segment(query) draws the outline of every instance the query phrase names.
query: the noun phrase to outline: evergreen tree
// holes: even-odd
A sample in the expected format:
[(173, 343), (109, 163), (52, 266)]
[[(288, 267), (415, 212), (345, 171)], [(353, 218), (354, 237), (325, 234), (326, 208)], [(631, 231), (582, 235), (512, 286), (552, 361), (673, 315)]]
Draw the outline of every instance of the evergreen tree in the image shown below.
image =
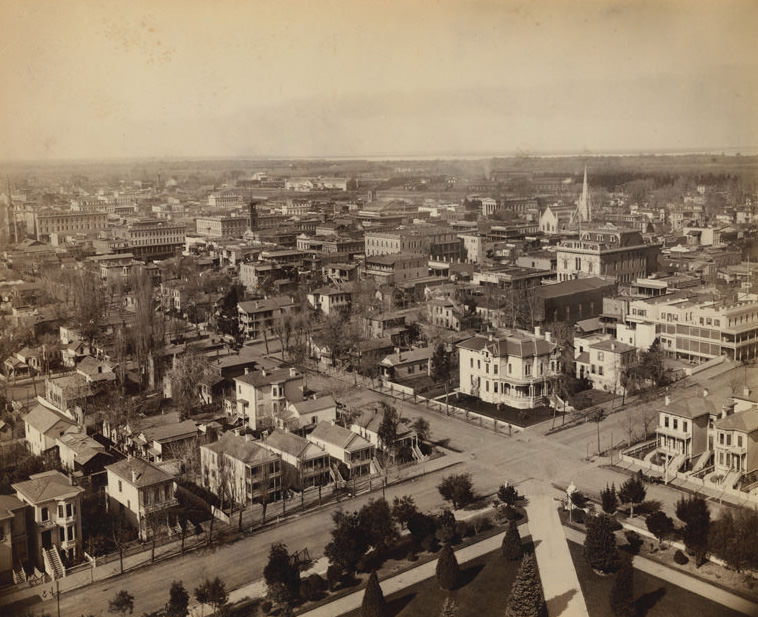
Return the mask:
[(119, 613), (124, 617), (127, 613), (132, 614), (134, 607), (134, 596), (125, 590), (120, 590), (113, 599), (109, 601), (109, 613)]
[(615, 617), (635, 617), (636, 612), (634, 602), (634, 590), (633, 569), (631, 557), (623, 559), (620, 568), (615, 577), (614, 584), (610, 596), (610, 605)]
[(365, 590), (361, 608), (361, 617), (386, 617), (387, 611), (386, 603), (378, 579), (376, 571), (372, 571)]
[(658, 511), (648, 516), (646, 520), (646, 525), (649, 531), (662, 543), (664, 538), (673, 532), (674, 526), (673, 520), (662, 511)]
[(708, 547), (710, 524), (710, 512), (707, 504), (701, 496), (694, 496), (689, 498), (682, 497), (676, 504), (676, 516), (685, 523), (683, 538), (686, 548), (693, 552), (698, 566), (704, 562)]
[(450, 544), (445, 544), (440, 553), (436, 568), (436, 572), (437, 580), (441, 588), (447, 590), (452, 590), (457, 586), (460, 574), (459, 567), (455, 554)]
[(181, 581), (175, 581), (171, 583), (169, 600), (166, 606), (166, 617), (184, 617), (188, 614), (189, 594), (183, 585)]
[(634, 508), (635, 504), (640, 504), (645, 498), (646, 494), (646, 490), (642, 481), (638, 478), (634, 476), (624, 482), (621, 486), (618, 493), (618, 497), (622, 503), (629, 503), (631, 506), (630, 513), (630, 517), (634, 517)]
[(521, 559), (523, 552), (522, 547), (522, 543), (518, 529), (517, 524), (515, 520), (510, 520), (508, 527), (501, 546), (503, 556), (507, 559), (512, 561), (516, 561)]
[(542, 587), (535, 558), (532, 554), (527, 554), (522, 561), (518, 574), (512, 586), (506, 609), (506, 617), (545, 617), (547, 613)]
[(298, 567), (291, 559), (285, 544), (281, 543), (271, 545), (268, 562), (264, 568), (264, 579), (267, 585), (269, 597), (280, 605), (290, 605), (299, 596), (300, 578), (300, 571)]
[(586, 523), (587, 529), (584, 545), (584, 555), (593, 569), (608, 573), (618, 568), (619, 558), (615, 535), (613, 530), (611, 517), (604, 514), (599, 515), (588, 518)]
[(618, 499), (614, 483), (610, 487), (606, 484), (606, 488), (600, 492), (602, 508), (607, 514), (612, 514), (616, 511), (618, 504)]

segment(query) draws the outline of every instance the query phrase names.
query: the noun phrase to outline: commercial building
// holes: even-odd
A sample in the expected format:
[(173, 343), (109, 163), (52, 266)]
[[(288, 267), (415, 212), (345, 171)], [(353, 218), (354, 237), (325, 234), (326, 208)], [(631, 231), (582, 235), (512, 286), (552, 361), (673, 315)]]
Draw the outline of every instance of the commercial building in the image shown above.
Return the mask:
[(36, 239), (49, 238), (52, 234), (69, 235), (96, 232), (107, 228), (107, 214), (100, 212), (70, 212), (49, 212), (31, 213), (27, 218), (27, 229), (33, 232)]
[(176, 224), (156, 219), (149, 219), (130, 224), (126, 228), (114, 229), (114, 235), (122, 241), (122, 246), (113, 252), (130, 252), (137, 258), (143, 260), (163, 259), (171, 257), (181, 251), (184, 245), (186, 226), (182, 224)]
[(365, 276), (374, 279), (377, 283), (390, 285), (422, 278), (428, 277), (428, 258), (422, 255), (407, 253), (399, 253), (397, 254), (388, 254), (366, 257), (365, 264)]
[(557, 249), (557, 274), (559, 282), (582, 277), (603, 276), (615, 277), (618, 282), (631, 283), (637, 279), (646, 277), (657, 269), (657, 261), (660, 250), (660, 244), (646, 243), (639, 231), (597, 228), (581, 231), (579, 239), (562, 240)]
[(449, 261), (460, 261), (465, 255), (463, 241), (458, 235), (458, 231), (444, 227), (419, 227), (395, 231), (385, 231), (365, 232), (365, 253), (367, 257), (403, 253), (418, 254), (438, 260)]
[(195, 219), (197, 233), (209, 238), (241, 238), (249, 228), (249, 217), (215, 216), (199, 217)]

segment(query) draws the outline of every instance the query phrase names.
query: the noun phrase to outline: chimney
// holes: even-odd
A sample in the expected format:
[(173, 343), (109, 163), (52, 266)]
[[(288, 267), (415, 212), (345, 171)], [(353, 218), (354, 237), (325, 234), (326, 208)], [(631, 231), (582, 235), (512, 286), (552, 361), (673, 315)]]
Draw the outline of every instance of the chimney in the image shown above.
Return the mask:
[(704, 387), (703, 390), (703, 398), (707, 398), (709, 394), (709, 391), (707, 387)]
[(669, 406), (671, 401), (669, 395), (666, 395), (664, 400), (665, 402), (665, 406)]
[(726, 401), (722, 407), (721, 417), (724, 418), (733, 414), (735, 409), (736, 404), (734, 400), (730, 399), (730, 400)]
[(137, 478), (137, 474), (136, 470), (132, 469), (131, 472), (131, 480), (133, 484), (136, 483)]
[(267, 374), (265, 368), (262, 368), (261, 371), (262, 376), (267, 376)]
[(295, 377), (297, 376), (297, 372), (296, 368), (292, 367), (290, 367), (289, 371), (290, 377)]
[(534, 331), (535, 336), (539, 338), (542, 336), (541, 331), (541, 327), (539, 326), (535, 326)]
[(552, 342), (552, 335), (550, 331), (545, 331), (544, 336), (545, 340), (548, 342)]
[(249, 367), (245, 367), (244, 370), (244, 374), (247, 375), (248, 375), (249, 371)]
[(615, 351), (616, 347), (616, 346), (615, 342), (612, 342), (611, 345), (611, 351)]
[(747, 385), (743, 387), (743, 396), (746, 398), (750, 397), (751, 393), (751, 390)]
[(488, 335), (488, 340), (489, 342), (493, 342), (493, 334), (490, 332)]

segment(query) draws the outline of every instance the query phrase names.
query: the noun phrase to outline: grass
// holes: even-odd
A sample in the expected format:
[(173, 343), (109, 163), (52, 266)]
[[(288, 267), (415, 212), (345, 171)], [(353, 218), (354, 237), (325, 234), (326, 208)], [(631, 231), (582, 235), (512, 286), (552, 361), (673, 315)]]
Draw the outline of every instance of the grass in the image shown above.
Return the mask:
[[(542, 406), (531, 409), (520, 409), (505, 405), (500, 406), (480, 400), (459, 392), (456, 398), (451, 397), (450, 404), (462, 409), (466, 409), (476, 413), (521, 427), (527, 427), (553, 418), (554, 411), (552, 407)], [(563, 412), (558, 411), (555, 418), (560, 418)]]
[(614, 398), (613, 393), (600, 390), (588, 389), (569, 396), (569, 403), (577, 410), (582, 410), (592, 406), (610, 401)]
[[(742, 614), (663, 580), (638, 570), (634, 571), (634, 587), (637, 617), (691, 617), (695, 615), (707, 615), (711, 617), (738, 617)], [(614, 582), (614, 576), (600, 576), (591, 569), (583, 555), (583, 546), (569, 541), (569, 548), (590, 617), (613, 617), (609, 602), (610, 593)]]

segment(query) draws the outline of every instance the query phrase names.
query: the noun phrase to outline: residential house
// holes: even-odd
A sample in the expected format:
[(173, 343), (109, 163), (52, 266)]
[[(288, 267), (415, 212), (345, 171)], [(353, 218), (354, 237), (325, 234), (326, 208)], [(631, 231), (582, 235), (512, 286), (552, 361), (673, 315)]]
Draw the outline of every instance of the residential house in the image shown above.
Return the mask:
[(131, 443), (136, 453), (150, 461), (157, 463), (184, 457), (186, 453), (192, 452), (196, 446), (198, 431), (196, 423), (190, 419), (182, 421), (148, 426), (144, 426), (137, 432), (133, 433)]
[(255, 339), (265, 335), (272, 336), (276, 328), (280, 326), (283, 317), (294, 310), (295, 304), (289, 296), (276, 296), (263, 300), (245, 301), (238, 303), (238, 310), (240, 331), (248, 338)]
[(46, 378), (45, 383), (45, 399), (56, 408), (76, 419), (79, 423), (84, 423), (84, 414), (83, 410), (87, 399), (91, 397), (94, 393), (93, 387), (85, 376), (77, 372), (54, 378)]
[(286, 417), (288, 405), (293, 402), (303, 401), (303, 388), (304, 382), (303, 375), (293, 367), (270, 370), (263, 369), (256, 372), (247, 372), (241, 376), (234, 378), (235, 386), (235, 401), (228, 400), (227, 413), (235, 414), (239, 417), (254, 430), (275, 425), (275, 420), (283, 415)]
[(335, 479), (339, 481), (370, 474), (375, 453), (375, 448), (368, 440), (353, 432), (330, 422), (320, 422), (307, 436), (308, 440), (325, 450), (338, 467), (339, 476)]
[(286, 475), (296, 478), (296, 489), (303, 490), (312, 487), (326, 486), (330, 481), (330, 459), (326, 451), (310, 441), (296, 434), (278, 429), (276, 429), (261, 442), (262, 446), (281, 458), (282, 464)]
[(450, 297), (444, 297), (442, 298), (433, 298), (427, 301), (427, 316), (430, 323), (438, 327), (447, 329), (459, 332), (467, 329), (476, 327), (479, 320), (475, 312), (470, 313), (462, 302)]
[(38, 402), (24, 417), (25, 437), (26, 446), (34, 456), (41, 456), (56, 446), (58, 438), (68, 433), (74, 433), (78, 432), (77, 424), (69, 417)]
[(716, 436), (714, 447), (714, 465), (716, 474), (723, 477), (723, 481), (728, 488), (733, 488), (743, 476), (751, 476), (751, 483), (755, 481), (754, 474), (758, 469), (758, 406), (736, 413), (734, 403), (725, 405), (721, 417), (715, 421), (714, 431)]
[(282, 493), (282, 467), (280, 457), (267, 449), (261, 444), (250, 439), (249, 435), (239, 436), (227, 431), (215, 442), (200, 446), (200, 459), (203, 485), (216, 495), (224, 495), (239, 504), (246, 505), (250, 503), (268, 503), (280, 500)]
[(106, 478), (102, 477), (106, 465), (111, 463), (115, 460), (102, 444), (86, 434), (82, 427), (78, 427), (78, 431), (65, 433), (57, 438), (56, 443), (61, 464), (66, 471), (80, 474), (94, 479), (94, 485), (104, 485)]
[(286, 418), (279, 420), (280, 428), (284, 428), (284, 424), (290, 430), (308, 430), (316, 426), (319, 422), (336, 420), (337, 410), (337, 405), (335, 400), (331, 395), (289, 403), (287, 410), (288, 414)]
[(331, 315), (340, 312), (345, 312), (349, 310), (352, 302), (352, 292), (349, 288), (321, 287), (309, 293), (307, 297), (309, 304), (315, 309), (319, 310), (325, 315)]
[(431, 358), (434, 352), (433, 347), (424, 347), (402, 352), (398, 347), (394, 354), (386, 356), (380, 363), (380, 367), (384, 381), (401, 382), (411, 380), (429, 375)]
[(140, 538), (144, 540), (150, 537), (163, 527), (168, 525), (168, 512), (178, 504), (175, 494), (176, 486), (172, 475), (160, 467), (146, 460), (134, 457), (130, 457), (106, 467), (108, 480), (106, 491), (110, 512), (123, 513), (126, 518), (138, 531)]
[[(688, 461), (692, 461), (689, 466), (691, 470), (702, 468), (712, 455), (714, 446), (709, 427), (719, 413), (712, 398), (699, 395), (689, 396), (673, 401), (666, 395), (665, 404), (658, 409), (658, 423), (655, 430), (656, 436), (657, 451), (666, 462), (667, 468), (671, 471), (678, 471)], [(707, 459), (699, 463), (701, 457)]]
[[(349, 427), (351, 431), (355, 432), (368, 441), (378, 449), (388, 450), (380, 435), (380, 428), (384, 419), (384, 407), (381, 402), (375, 401), (361, 406), (360, 413), (353, 418)], [(397, 426), (396, 440), (392, 445), (395, 451), (399, 451), (404, 448), (408, 449), (414, 457), (421, 459), (421, 454), (418, 448), (418, 440), (416, 431), (401, 420)]]
[(28, 531), (30, 538), (30, 557), (36, 566), (51, 574), (54, 570), (58, 574), (64, 573), (61, 561), (61, 556), (69, 563), (78, 560), (82, 555), (81, 504), (81, 495), (85, 489), (74, 485), (69, 477), (56, 470), (52, 470), (31, 475), (29, 480), (13, 484), (12, 485), (18, 499), (31, 507)]
[(535, 328), (534, 334), (520, 330), (512, 329), (488, 335), (477, 335), (458, 344), (459, 358), (460, 392), (494, 404), (503, 404), (522, 409), (530, 409), (546, 403), (553, 390), (553, 383), (560, 372), (560, 353), (549, 332), (542, 333), (540, 328)]
[(428, 256), (406, 253), (380, 255), (367, 256), (365, 260), (365, 277), (374, 279), (380, 285), (390, 285), (427, 277), (429, 273), (428, 262)]
[(0, 495), (0, 586), (4, 586), (14, 582), (14, 572), (20, 571), (29, 558), (28, 547), (27, 520), (27, 511), (30, 507), (13, 495)]
[(609, 391), (620, 395), (625, 391), (624, 376), (625, 371), (638, 363), (638, 355), (636, 346), (617, 341), (612, 335), (602, 334), (584, 338), (575, 336), (574, 341), (574, 355), (576, 367), (576, 377), (581, 378), (586, 377), (591, 381), (594, 389)]

